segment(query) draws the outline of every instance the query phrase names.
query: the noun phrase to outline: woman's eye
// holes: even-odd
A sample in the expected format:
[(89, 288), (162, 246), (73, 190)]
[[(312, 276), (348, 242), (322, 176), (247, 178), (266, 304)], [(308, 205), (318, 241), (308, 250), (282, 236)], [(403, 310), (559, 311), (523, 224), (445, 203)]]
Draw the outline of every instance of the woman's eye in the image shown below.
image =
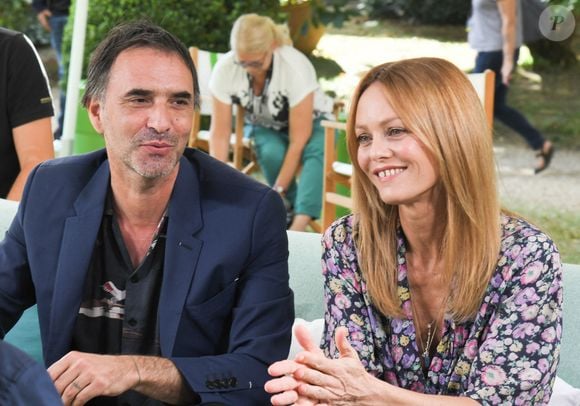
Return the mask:
[(357, 141), (359, 145), (365, 145), (371, 142), (372, 139), (370, 135), (366, 134), (359, 134), (361, 135), (357, 135)]
[(404, 134), (408, 133), (407, 132), (406, 128), (396, 127), (394, 128), (389, 128), (387, 131), (387, 135), (390, 136), (396, 136)]

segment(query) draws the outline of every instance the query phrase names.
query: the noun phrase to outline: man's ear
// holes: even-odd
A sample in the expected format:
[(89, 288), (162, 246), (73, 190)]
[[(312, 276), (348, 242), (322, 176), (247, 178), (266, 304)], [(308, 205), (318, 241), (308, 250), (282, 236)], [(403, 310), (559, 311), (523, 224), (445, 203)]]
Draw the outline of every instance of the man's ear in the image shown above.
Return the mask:
[(101, 101), (95, 98), (91, 98), (88, 104), (87, 109), (88, 115), (91, 122), (96, 131), (100, 134), (103, 134), (103, 129), (101, 117), (102, 111), (102, 106)]

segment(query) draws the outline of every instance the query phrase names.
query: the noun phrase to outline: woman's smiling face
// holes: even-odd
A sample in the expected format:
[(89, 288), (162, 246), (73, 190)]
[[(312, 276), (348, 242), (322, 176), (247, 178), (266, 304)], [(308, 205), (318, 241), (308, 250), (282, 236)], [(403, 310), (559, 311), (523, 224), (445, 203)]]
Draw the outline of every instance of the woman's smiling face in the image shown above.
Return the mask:
[(368, 87), (360, 97), (355, 117), (355, 135), (358, 143), (357, 158), (359, 166), (377, 189), (383, 202), (392, 205), (403, 205), (426, 201), (434, 202), (434, 190), (439, 182), (439, 175), (433, 158), (422, 142), (412, 133), (408, 131), (387, 99), (385, 87), (380, 82), (375, 82)]

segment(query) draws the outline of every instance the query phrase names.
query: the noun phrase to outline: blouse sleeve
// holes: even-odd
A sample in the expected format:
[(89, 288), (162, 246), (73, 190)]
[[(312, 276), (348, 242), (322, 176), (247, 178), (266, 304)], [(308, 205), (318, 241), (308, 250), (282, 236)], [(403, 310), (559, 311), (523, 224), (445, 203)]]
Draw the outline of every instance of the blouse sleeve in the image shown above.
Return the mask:
[(352, 233), (351, 222), (351, 216), (337, 220), (325, 233), (322, 240), (323, 248), (322, 269), (324, 280), (325, 326), (321, 346), (326, 356), (330, 358), (338, 358), (338, 352), (334, 339), (334, 331), (341, 326), (345, 326), (349, 332), (349, 341), (356, 350), (363, 364), (367, 367), (372, 358), (373, 350), (372, 334), (370, 333), (371, 325), (368, 308), (364, 295), (364, 284), (361, 280)]
[[(503, 296), (494, 298), (499, 302), (483, 334), (484, 339), (480, 346), (471, 369), (466, 395), (485, 404), (541, 404), (548, 403), (559, 359), (559, 349), (562, 331), (562, 275), (560, 259), (556, 248), (551, 240), (543, 234), (537, 233), (526, 238), (508, 248), (500, 260), (500, 271), (492, 281), (498, 292), (502, 289), (501, 285), (506, 284)], [(489, 299), (494, 302), (493, 293)]]

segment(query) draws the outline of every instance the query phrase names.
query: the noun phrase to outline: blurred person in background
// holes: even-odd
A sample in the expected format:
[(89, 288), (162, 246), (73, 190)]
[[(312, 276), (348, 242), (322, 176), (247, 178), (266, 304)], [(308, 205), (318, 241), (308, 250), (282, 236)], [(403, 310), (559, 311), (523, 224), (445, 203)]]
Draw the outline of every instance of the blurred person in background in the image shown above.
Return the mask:
[(314, 67), (304, 54), (292, 47), (286, 26), (277, 26), (269, 17), (246, 13), (237, 19), (232, 29), (230, 39), (231, 51), (218, 61), (210, 79), (209, 87), (213, 97), (213, 107), (210, 131), (210, 154), (223, 161), (228, 161), (230, 136), (232, 127), (232, 104), (240, 104), (245, 110), (245, 132), (254, 142), (258, 163), (269, 185), (289, 202), (288, 210), (294, 214), (287, 219), (291, 230), (304, 231), (311, 220), (321, 217), (322, 197), (324, 142), (324, 132), (320, 124), (322, 117), (332, 110), (332, 103), (328, 103), (318, 84)]
[[(32, 6), (37, 14), (37, 18), (42, 27), (50, 33), (51, 45), (56, 53), (58, 66), (59, 88), (64, 75), (64, 70), (62, 54), (62, 44), (64, 29), (68, 20), (70, 5), (70, 0), (33, 0)], [(57, 127), (54, 133), (54, 140), (60, 140), (63, 128), (64, 113), (66, 98), (66, 89), (60, 87), (59, 108), (60, 106), (57, 122)], [(59, 146), (57, 141), (54, 146)]]
[(0, 197), (12, 200), (20, 200), (28, 174), (40, 162), (54, 157), (52, 140), (51, 119), (53, 115), (52, 99), (46, 73), (39, 56), (31, 42), (24, 34), (0, 27)]
[(468, 41), (470, 46), (477, 51), (474, 72), (479, 73), (489, 69), (495, 71), (494, 117), (519, 134), (537, 154), (538, 162), (534, 169), (535, 174), (542, 172), (550, 165), (554, 152), (554, 145), (548, 140), (517, 110), (507, 105), (507, 95), (513, 71), (517, 63), (520, 47), (523, 41), (522, 6), (520, 0), (472, 0), (472, 13), (468, 23)]

